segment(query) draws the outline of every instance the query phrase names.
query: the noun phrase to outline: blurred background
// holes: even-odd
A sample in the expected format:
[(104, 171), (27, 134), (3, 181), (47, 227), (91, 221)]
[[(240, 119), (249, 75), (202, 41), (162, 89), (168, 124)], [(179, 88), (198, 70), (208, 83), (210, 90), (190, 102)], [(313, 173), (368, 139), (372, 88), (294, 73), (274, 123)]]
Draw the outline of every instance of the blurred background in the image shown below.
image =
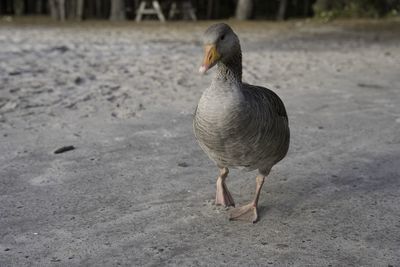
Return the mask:
[[(194, 12), (196, 19), (224, 19), (234, 17), (238, 19), (258, 19), (281, 20), (292, 18), (322, 17), (328, 19), (339, 17), (366, 17), (375, 18), (399, 15), (400, 0), (267, 0), (160, 0), (155, 2), (160, 5), (160, 9), (168, 19), (191, 18), (190, 12)], [(50, 16), (57, 20), (74, 20), (97, 19), (125, 20), (133, 19), (137, 16), (140, 5), (145, 2), (152, 9), (153, 5), (152, 1), (129, 0), (10, 0), (0, 0), (0, 15), (17, 16), (35, 15)]]

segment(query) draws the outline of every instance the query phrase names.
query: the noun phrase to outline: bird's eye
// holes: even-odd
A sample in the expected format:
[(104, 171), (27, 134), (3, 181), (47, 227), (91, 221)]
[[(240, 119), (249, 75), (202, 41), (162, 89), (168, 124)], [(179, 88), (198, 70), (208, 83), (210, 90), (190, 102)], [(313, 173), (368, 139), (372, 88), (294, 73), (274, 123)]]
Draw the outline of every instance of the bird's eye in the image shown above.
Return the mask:
[(221, 42), (223, 39), (224, 41), (225, 35), (222, 35), (220, 38)]

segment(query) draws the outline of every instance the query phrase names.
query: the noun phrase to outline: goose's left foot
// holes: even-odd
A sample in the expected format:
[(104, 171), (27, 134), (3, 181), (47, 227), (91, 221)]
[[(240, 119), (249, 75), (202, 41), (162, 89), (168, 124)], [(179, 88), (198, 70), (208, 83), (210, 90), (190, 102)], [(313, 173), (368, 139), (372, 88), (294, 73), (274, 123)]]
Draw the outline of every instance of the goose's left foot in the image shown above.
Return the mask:
[(239, 220), (248, 221), (254, 223), (256, 223), (258, 220), (258, 213), (256, 204), (253, 202), (244, 206), (238, 207), (232, 210), (229, 220)]
[(255, 224), (258, 220), (258, 212), (257, 208), (260, 192), (263, 185), (265, 178), (265, 174), (266, 176), (269, 172), (264, 171), (263, 174), (261, 174), (257, 175), (256, 180), (256, 191), (254, 200), (251, 203), (244, 206), (233, 209), (230, 216), (230, 220), (242, 220), (249, 221)]

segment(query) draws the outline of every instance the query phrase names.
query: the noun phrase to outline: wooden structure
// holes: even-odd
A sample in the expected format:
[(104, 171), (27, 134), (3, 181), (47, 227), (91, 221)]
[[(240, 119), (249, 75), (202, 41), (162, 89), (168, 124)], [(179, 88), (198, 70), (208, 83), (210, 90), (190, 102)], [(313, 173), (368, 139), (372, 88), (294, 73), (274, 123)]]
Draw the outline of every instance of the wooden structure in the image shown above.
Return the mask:
[(165, 22), (165, 18), (158, 0), (148, 1), (150, 0), (142, 0), (139, 5), (139, 7), (136, 13), (136, 19), (135, 17), (136, 22), (140, 22), (142, 20), (142, 16), (145, 15), (157, 15), (158, 19), (162, 22)]
[(173, 1), (170, 9), (168, 18), (171, 19), (173, 19), (177, 14), (181, 14), (183, 15), (183, 19), (190, 19), (196, 21), (197, 19), (195, 12), (195, 10), (190, 0), (187, 0), (183, 1)]

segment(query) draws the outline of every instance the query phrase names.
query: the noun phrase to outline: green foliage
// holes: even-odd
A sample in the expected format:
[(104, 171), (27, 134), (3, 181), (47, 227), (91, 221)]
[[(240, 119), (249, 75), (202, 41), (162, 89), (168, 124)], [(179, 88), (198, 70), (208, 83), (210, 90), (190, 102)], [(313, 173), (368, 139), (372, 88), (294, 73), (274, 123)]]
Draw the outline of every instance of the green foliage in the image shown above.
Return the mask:
[(315, 17), (329, 20), (337, 17), (356, 18), (368, 17), (369, 18), (376, 18), (386, 16), (398, 16), (400, 8), (400, 0), (317, 0), (313, 7), (315, 13)]

